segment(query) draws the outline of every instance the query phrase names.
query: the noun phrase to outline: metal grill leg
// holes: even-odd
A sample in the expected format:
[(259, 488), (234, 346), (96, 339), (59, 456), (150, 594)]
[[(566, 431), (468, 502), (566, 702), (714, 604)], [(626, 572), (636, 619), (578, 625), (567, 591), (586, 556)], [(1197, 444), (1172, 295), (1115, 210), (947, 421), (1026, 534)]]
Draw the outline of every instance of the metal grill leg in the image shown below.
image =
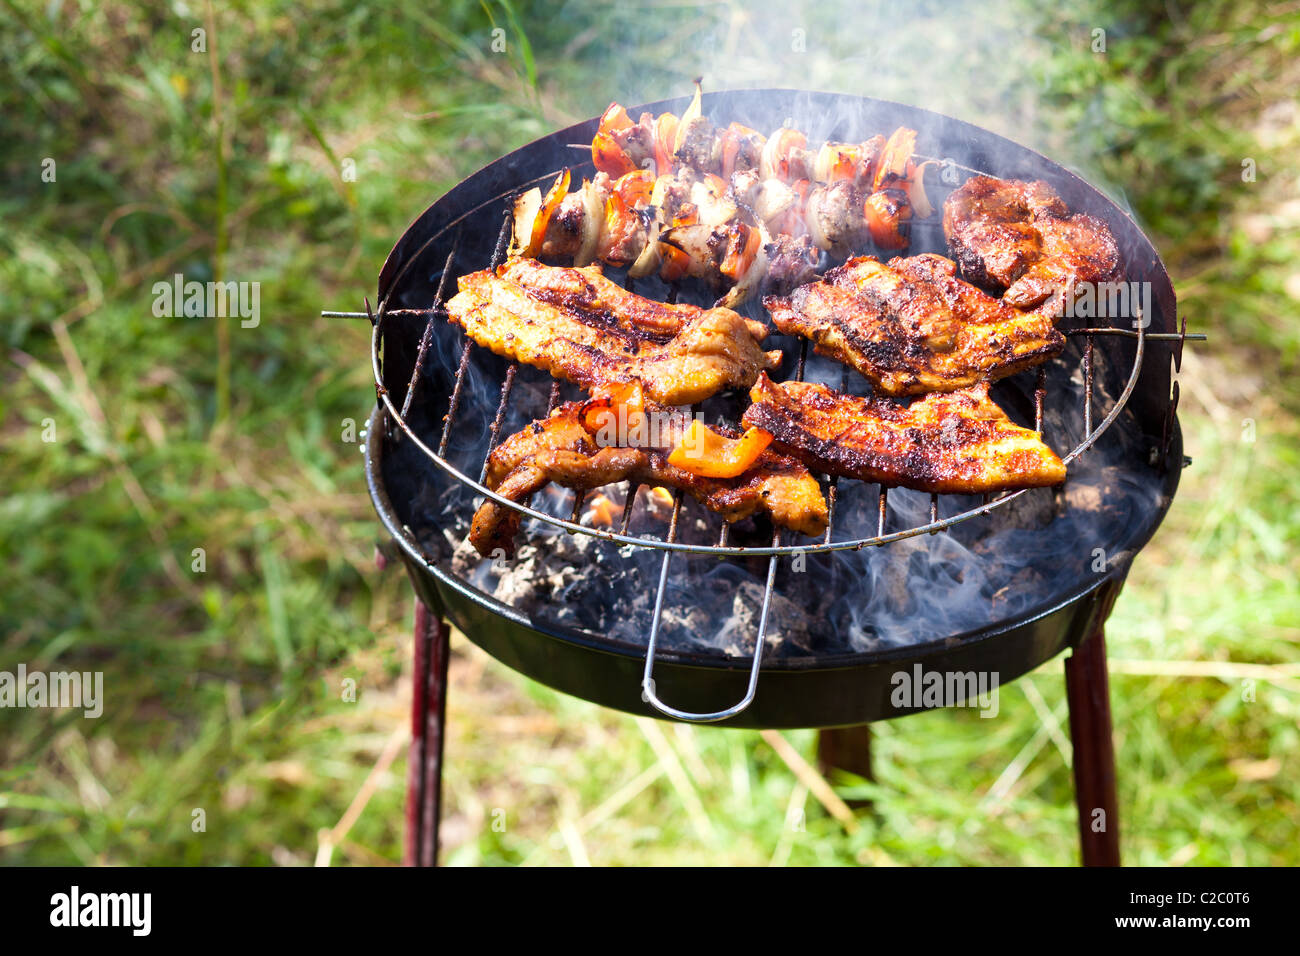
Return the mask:
[[(869, 780), (874, 780), (871, 756), (871, 729), (869, 723), (857, 726), (820, 729), (818, 737), (818, 762), (824, 776), (831, 777), (832, 771), (841, 770)], [(868, 800), (847, 800), (850, 807), (860, 808), (870, 805)]]
[(1079, 644), (1065, 661), (1065, 669), (1082, 862), (1084, 866), (1116, 866), (1120, 865), (1117, 789), (1103, 618), (1097, 624), (1094, 632)]
[(444, 737), (450, 628), (445, 621), (433, 613), (417, 598), (415, 604), (415, 643), (412, 710), (412, 737), (409, 754), (405, 844), (403, 864), (407, 866), (437, 866), (438, 835), (441, 812), (441, 775)]

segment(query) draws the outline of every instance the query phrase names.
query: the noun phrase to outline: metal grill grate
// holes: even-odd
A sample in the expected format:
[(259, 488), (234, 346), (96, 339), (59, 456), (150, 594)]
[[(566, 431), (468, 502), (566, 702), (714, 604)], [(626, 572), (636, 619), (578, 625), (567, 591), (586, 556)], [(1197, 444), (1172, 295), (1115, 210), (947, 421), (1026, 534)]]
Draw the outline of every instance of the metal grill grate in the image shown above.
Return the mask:
[[(586, 493), (577, 490), (567, 519), (506, 498), (483, 485), (490, 455), (497, 446), (518, 371), (517, 361), (507, 364), (482, 466), (476, 479), (447, 461), (447, 445), (459, 411), (466, 376), (476, 344), (460, 333), (464, 339), (437, 449), (431, 448), (406, 421), (423, 376), (427, 353), (434, 335), (434, 323), (445, 318), (444, 306), (447, 280), (457, 266), (461, 224), (481, 207), (463, 215), (411, 253), (389, 288), (396, 288), (407, 268), (450, 229), (456, 229), (432, 305), (425, 309), (387, 310), (387, 296), (374, 315), (367, 313), (321, 313), (333, 317), (364, 317), (372, 319), (372, 370), (387, 437), (411, 441), (438, 469), (485, 498), (554, 527), (630, 547), (663, 551), (643, 678), (643, 699), (667, 716), (694, 722), (716, 722), (735, 715), (752, 703), (756, 690), (778, 560), (784, 556), (876, 547), (923, 534), (934, 534), (1004, 507), (1026, 493), (1024, 489), (985, 497), (981, 505), (941, 518), (939, 494), (931, 494), (928, 523), (886, 533), (889, 487), (879, 486), (876, 534), (870, 537), (834, 539), (838, 479), (828, 479), (828, 526), (820, 543), (784, 544), (779, 530), (768, 547), (737, 546), (728, 544), (729, 525), (723, 520), (715, 545), (694, 544), (676, 540), (683, 493), (675, 491), (668, 530), (662, 539), (628, 534), (640, 487), (630, 483), (618, 531), (579, 523)], [(676, 551), (724, 558), (769, 556), (747, 693), (741, 702), (710, 714), (680, 711), (658, 699), (653, 678), (653, 669), (672, 557)], [(1179, 366), (1185, 340), (1204, 340), (1204, 336), (1187, 334), (1185, 319), (1178, 333), (1149, 333), (1140, 320), (1136, 329), (1088, 328), (1066, 331), (1066, 336), (1083, 338), (1082, 357), (1084, 437), (1063, 459), (1067, 466), (1090, 448), (1118, 417), (1137, 385), (1148, 341), (1173, 342), (1175, 368)], [(398, 314), (428, 316), (401, 408), (397, 408), (384, 384), (382, 361), (386, 317)], [(1094, 345), (1097, 336), (1125, 336), (1136, 340), (1133, 364), (1121, 393), (1094, 428)], [(493, 269), (502, 263), (511, 228), (511, 200), (518, 190), (552, 179), (559, 171), (541, 175), (492, 201), (503, 203), (502, 224), (489, 264)], [(1033, 394), (1035, 428), (1041, 433), (1046, 392), (1045, 371), (1040, 365)], [(809, 343), (802, 340), (794, 378), (804, 378)], [(561, 394), (558, 380), (551, 386), (547, 414), (557, 406)], [(1172, 425), (1167, 419), (1163, 450), (1167, 450)], [(840, 390), (847, 389), (848, 368), (844, 368)], [(970, 174), (979, 171), (947, 161), (951, 165)], [(1175, 382), (1170, 417), (1178, 399)], [(667, 298), (676, 301), (675, 285)]]

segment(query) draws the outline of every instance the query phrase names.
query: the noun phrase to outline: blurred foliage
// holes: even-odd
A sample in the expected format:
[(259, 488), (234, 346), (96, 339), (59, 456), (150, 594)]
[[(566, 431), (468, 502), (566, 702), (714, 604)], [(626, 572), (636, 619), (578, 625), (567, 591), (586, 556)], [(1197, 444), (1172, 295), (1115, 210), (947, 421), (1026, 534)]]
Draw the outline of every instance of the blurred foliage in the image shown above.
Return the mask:
[[(1134, 210), (1167, 258), (1191, 327), (1212, 335), (1209, 348), (1188, 348), (1182, 404), (1191, 467), (1171, 518), (1137, 564), (1110, 627), (1125, 850), (1138, 863), (1297, 863), (1298, 512), (1295, 506), (1300, 207), (1297, 173), (1300, 6), (1294, 3), (905, 4), (790, 3), (523, 4), (197, 3), (0, 0), (0, 217), (1, 545), (0, 668), (104, 670), (107, 704), (98, 721), (56, 711), (0, 711), (0, 861), (19, 863), (308, 863), (378, 761), (380, 787), (334, 857), (361, 864), (396, 859), (400, 848), (402, 759), (384, 772), (405, 724), (409, 597), (399, 572), (376, 573), (371, 553), (380, 533), (365, 494), (354, 441), (372, 402), (365, 325), (319, 319), (320, 308), (357, 308), (394, 239), (415, 215), (462, 176), (509, 149), (621, 100), (630, 104), (685, 93), (698, 73), (710, 88), (785, 86), (832, 89), (912, 102), (982, 124), (1084, 170)], [(877, 728), (877, 782), (837, 780), (842, 794), (874, 800), (854, 837), (820, 811), (758, 734), (649, 725), (560, 696), (509, 673), (459, 638), (453, 667), (445, 839), (453, 862), (1060, 863), (1074, 859), (1074, 823), (1058, 663), (1006, 689), (996, 723), (960, 711), (921, 715)], [(174, 275), (261, 282), (261, 324), (153, 316), (153, 285)], [(1149, 662), (1191, 663), (1162, 677)], [(356, 704), (342, 699), (348, 677), (360, 688)], [(205, 809), (206, 832), (191, 829), (194, 809)], [(806, 754), (814, 735), (789, 735)]]

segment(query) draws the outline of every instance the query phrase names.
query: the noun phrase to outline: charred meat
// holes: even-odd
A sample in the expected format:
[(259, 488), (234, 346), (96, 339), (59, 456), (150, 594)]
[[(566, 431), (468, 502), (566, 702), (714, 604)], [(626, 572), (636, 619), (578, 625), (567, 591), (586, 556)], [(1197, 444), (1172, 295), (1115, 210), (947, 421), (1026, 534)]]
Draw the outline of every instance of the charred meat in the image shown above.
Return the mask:
[(816, 344), (816, 350), (860, 371), (885, 395), (899, 396), (960, 389), (982, 381), (996, 380), (1047, 360), (1061, 352), (1065, 342), (1048, 315), (1020, 312), (956, 277), (954, 263), (940, 256), (928, 254), (882, 263), (872, 257), (857, 257), (827, 272), (823, 280), (802, 286), (787, 297), (765, 297), (763, 301), (781, 332), (806, 336)]
[(773, 447), (796, 456), (815, 471), (935, 493), (976, 494), (1060, 484), (1066, 477), (1065, 465), (1034, 431), (1016, 425), (988, 397), (987, 382), (957, 392), (932, 394), (907, 406), (886, 399), (849, 396), (819, 384), (792, 382), (776, 384), (764, 374), (751, 391), (752, 403), (742, 422), (773, 434)]
[(1086, 214), (1071, 214), (1057, 193), (1045, 183), (1004, 180), (976, 175), (950, 195), (944, 205), (943, 225), (950, 252), (966, 278), (991, 288), (1006, 289), (1002, 299), (1018, 309), (1037, 308), (1058, 319), (1071, 302), (1076, 288), (1082, 284), (1114, 281), (1119, 276), (1120, 258), (1117, 244), (1107, 224)]
[(513, 260), (494, 273), (487, 269), (460, 278), (459, 293), (447, 303), (448, 320), (462, 327), (472, 340), (496, 353), (535, 366), (589, 389), (609, 383), (639, 380), (652, 400), (676, 406), (702, 400), (727, 387), (750, 387), (761, 369), (776, 367), (780, 354), (762, 352), (759, 344), (766, 331), (761, 323), (748, 321), (729, 309), (662, 304), (630, 293), (604, 278), (599, 267), (570, 268), (548, 267), (530, 260)]
[[(827, 524), (827, 505), (817, 481), (799, 461), (766, 448), (757, 455), (751, 466), (733, 478), (707, 478), (668, 461), (691, 429), (691, 419), (682, 413), (647, 405), (645, 414), (654, 418), (653, 426), (640, 429), (644, 440), (628, 446), (602, 444), (601, 433), (592, 431), (583, 402), (561, 404), (549, 417), (536, 421), (503, 442), (489, 457), (485, 485), (513, 502), (523, 502), (551, 481), (573, 489), (588, 490), (621, 481), (683, 490), (731, 523), (756, 514), (766, 514), (774, 524), (813, 536), (823, 533)], [(490, 557), (499, 549), (507, 555), (513, 554), (521, 513), (489, 499), (475, 513), (469, 539), (481, 555)]]

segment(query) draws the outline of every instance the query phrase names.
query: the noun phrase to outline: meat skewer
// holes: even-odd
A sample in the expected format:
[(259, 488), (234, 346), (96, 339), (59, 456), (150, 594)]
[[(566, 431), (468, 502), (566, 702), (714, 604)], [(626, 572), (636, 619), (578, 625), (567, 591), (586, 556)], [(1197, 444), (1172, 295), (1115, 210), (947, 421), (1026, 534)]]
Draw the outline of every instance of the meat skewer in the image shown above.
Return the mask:
[(809, 337), (818, 351), (862, 372), (882, 395), (898, 396), (961, 389), (982, 381), (994, 381), (1053, 358), (1063, 350), (1065, 341), (1048, 315), (1021, 312), (955, 277), (955, 263), (940, 256), (927, 254), (908, 258), (892, 258), (886, 265), (871, 257), (857, 257), (827, 272), (822, 280), (799, 287), (788, 297), (766, 297), (763, 301), (779, 331)]
[(543, 196), (540, 189), (531, 190), (517, 201), (511, 255), (570, 260), (577, 266), (596, 261), (628, 267), (631, 278), (657, 273), (667, 282), (690, 276), (704, 279), (726, 293), (720, 304), (734, 307), (760, 288), (775, 295), (785, 293), (814, 276), (821, 250), (841, 259), (871, 240), (880, 248), (901, 248), (907, 244), (899, 228), (912, 215), (909, 203), (885, 191), (863, 198), (863, 191), (849, 181), (784, 183), (760, 180), (753, 172), (736, 174), (729, 185), (719, 177), (686, 170), (655, 178), (649, 172), (631, 171), (613, 181), (602, 172), (567, 195), (568, 171)]
[(861, 143), (828, 142), (810, 150), (806, 134), (789, 127), (780, 127), (769, 137), (735, 122), (718, 129), (702, 112), (702, 88), (697, 80), (694, 98), (680, 119), (669, 112), (656, 117), (644, 112), (635, 124), (623, 106), (613, 102), (603, 114), (591, 146), (593, 165), (615, 178), (633, 170), (652, 169), (659, 176), (684, 167), (730, 180), (734, 174), (753, 171), (765, 180), (777, 180), (792, 184), (800, 180), (831, 182), (847, 180), (871, 193), (885, 189), (901, 189), (928, 211), (923, 190), (913, 197), (919, 181), (920, 167), (912, 161), (917, 132), (901, 127), (888, 138), (878, 134)]
[(566, 169), (546, 193), (535, 187), (516, 202), (513, 254), (568, 259), (581, 266), (596, 260), (629, 268), (632, 278), (657, 272), (668, 282), (688, 275), (704, 279), (726, 293), (720, 304), (735, 307), (761, 287), (773, 294), (785, 293), (814, 276), (819, 250), (841, 259), (870, 240), (883, 249), (900, 249), (908, 245), (903, 225), (913, 217), (933, 214), (924, 192), (922, 167), (913, 162), (916, 132), (902, 127), (887, 140), (880, 135), (860, 144), (826, 143), (815, 153), (806, 149), (806, 137), (784, 127), (768, 139), (735, 123), (719, 133), (700, 113), (698, 85), (696, 98), (680, 121), (671, 114), (644, 115), (636, 125), (616, 103), (605, 112), (591, 148), (597, 175), (568, 194), (572, 174)]
[(1067, 477), (1065, 465), (1034, 431), (1015, 425), (989, 397), (987, 382), (958, 392), (932, 394), (905, 406), (887, 399), (850, 396), (821, 385), (798, 382), (773, 383), (764, 373), (751, 391), (752, 403), (741, 422), (774, 435), (773, 448), (797, 457), (815, 471), (934, 493), (981, 494), (1019, 488), (1057, 485)]

